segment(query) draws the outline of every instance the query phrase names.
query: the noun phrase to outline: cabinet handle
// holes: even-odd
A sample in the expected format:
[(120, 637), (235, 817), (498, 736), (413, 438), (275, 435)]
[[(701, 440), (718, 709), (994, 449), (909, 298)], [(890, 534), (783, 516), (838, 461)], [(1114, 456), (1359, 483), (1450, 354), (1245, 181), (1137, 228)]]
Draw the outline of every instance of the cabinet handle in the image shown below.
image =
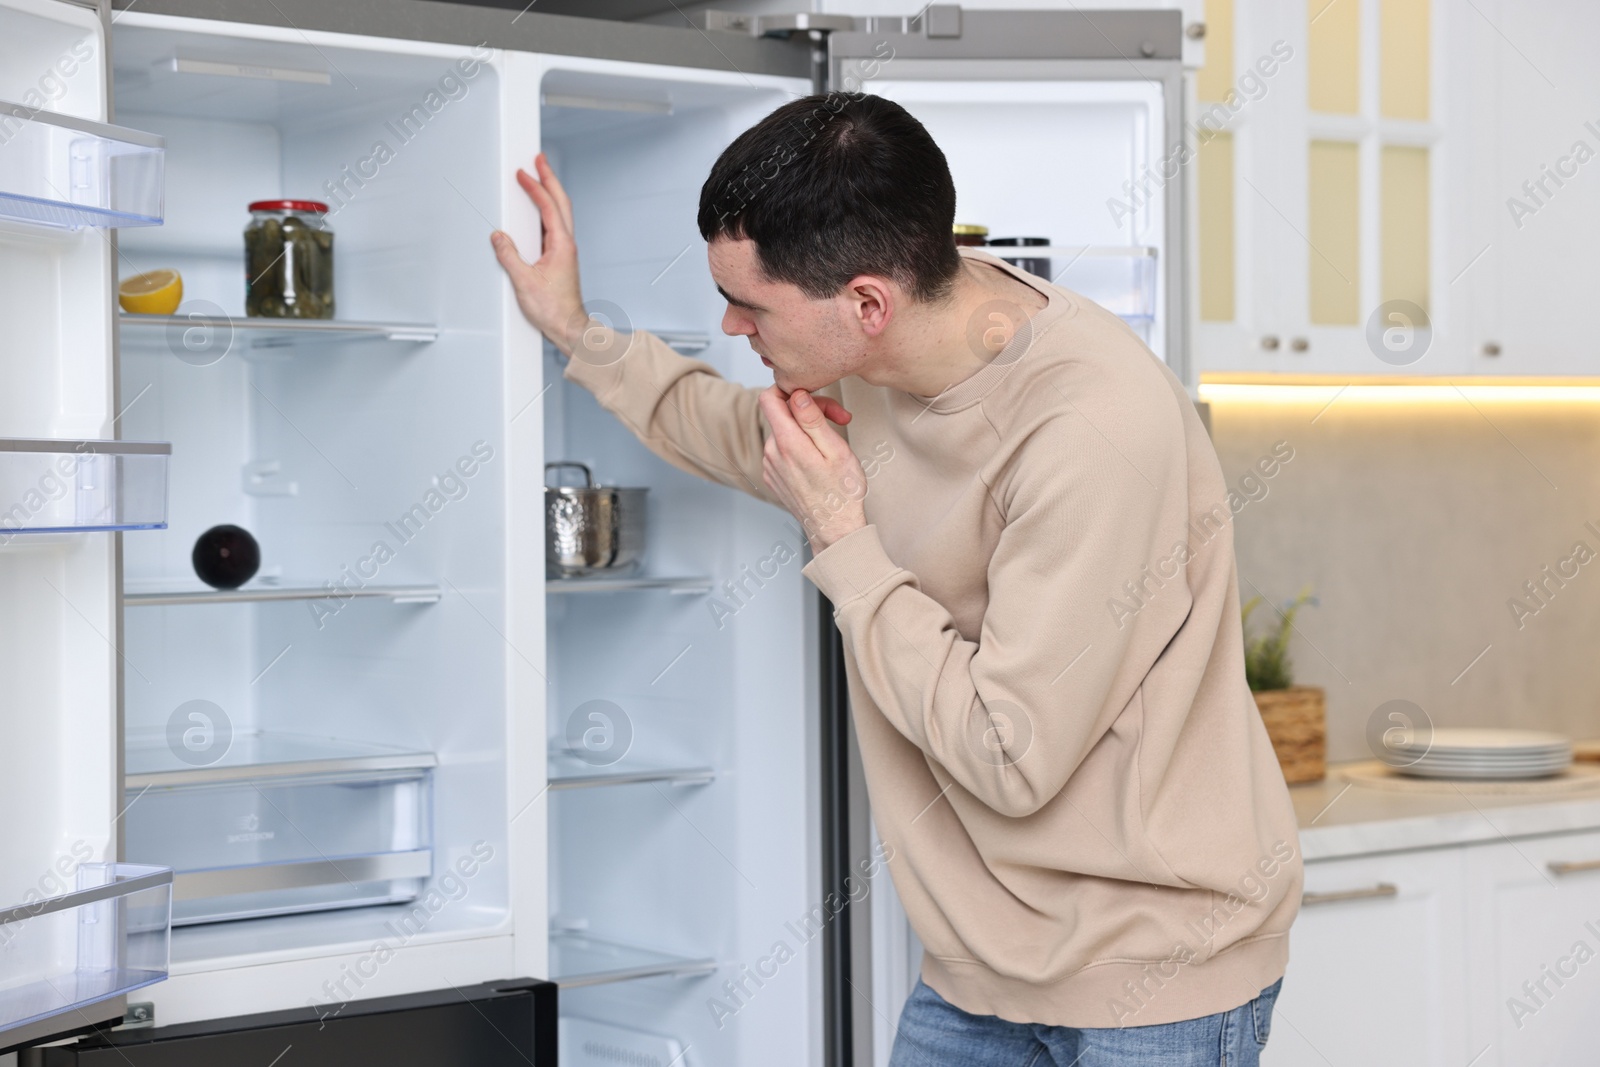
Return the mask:
[(1265, 335), (1260, 339), (1260, 344), (1263, 349), (1270, 351), (1274, 351), (1278, 349), (1280, 345), (1280, 339), (1275, 335)]
[(1483, 344), (1481, 350), (1483, 355), (1487, 357), (1498, 357), (1501, 353), (1501, 346), (1496, 342), (1490, 341)]
[(1296, 337), (1292, 340), (1290, 346), (1293, 351), (1298, 352), (1306, 352), (1310, 347), (1308, 339)]
[(1392, 897), (1397, 896), (1398, 890), (1396, 885), (1388, 883), (1380, 883), (1370, 887), (1348, 890), (1325, 892), (1304, 892), (1302, 898), (1302, 906), (1322, 905), (1353, 900)]
[(1595, 860), (1568, 862), (1570, 861), (1552, 861), (1547, 864), (1548, 868), (1553, 874), (1562, 875), (1587, 871), (1600, 870), (1600, 858)]

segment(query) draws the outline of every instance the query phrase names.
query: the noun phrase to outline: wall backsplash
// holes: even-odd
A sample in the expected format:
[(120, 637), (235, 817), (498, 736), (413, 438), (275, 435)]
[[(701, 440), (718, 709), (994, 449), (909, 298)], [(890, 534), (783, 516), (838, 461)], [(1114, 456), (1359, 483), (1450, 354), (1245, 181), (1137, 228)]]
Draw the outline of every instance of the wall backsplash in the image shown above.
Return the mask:
[[(1439, 726), (1512, 726), (1555, 730), (1577, 738), (1600, 736), (1600, 404), (1592, 400), (1512, 401), (1496, 398), (1375, 401), (1338, 398), (1324, 410), (1334, 389), (1306, 388), (1304, 400), (1281, 388), (1270, 401), (1209, 398), (1213, 436), (1225, 476), (1245, 501), (1233, 519), (1242, 599), (1258, 593), (1279, 604), (1310, 582), (1321, 602), (1300, 612), (1292, 651), (1296, 683), (1326, 687), (1330, 761), (1369, 758), (1367, 720), (1393, 698), (1413, 701)], [(1271, 477), (1246, 478), (1275, 447), (1294, 451)]]

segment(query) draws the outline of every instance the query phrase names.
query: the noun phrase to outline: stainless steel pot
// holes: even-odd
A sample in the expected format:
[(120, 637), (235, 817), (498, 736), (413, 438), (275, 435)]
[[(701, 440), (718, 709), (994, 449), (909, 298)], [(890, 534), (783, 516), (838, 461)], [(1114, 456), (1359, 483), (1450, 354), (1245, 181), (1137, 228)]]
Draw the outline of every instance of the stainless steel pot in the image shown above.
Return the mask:
[(591, 468), (580, 462), (553, 462), (545, 464), (546, 475), (556, 468), (575, 468), (584, 472), (585, 486), (545, 486), (545, 510), (547, 578), (569, 578), (589, 575), (627, 573), (642, 561), (645, 533), (645, 488), (623, 488), (594, 485)]

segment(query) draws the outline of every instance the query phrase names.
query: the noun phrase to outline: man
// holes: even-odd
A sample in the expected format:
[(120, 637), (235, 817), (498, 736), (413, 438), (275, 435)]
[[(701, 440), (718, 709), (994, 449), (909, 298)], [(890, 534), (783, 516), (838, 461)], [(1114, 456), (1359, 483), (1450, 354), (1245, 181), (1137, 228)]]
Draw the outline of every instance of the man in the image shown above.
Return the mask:
[[(743, 335), (775, 375), (772, 388), (744, 389), (641, 331), (626, 339), (588, 319), (581, 305), (570, 202), (542, 155), (519, 180), (542, 214), (543, 254), (530, 266), (503, 232), (491, 238), (526, 316), (569, 357), (565, 370), (668, 462), (783, 506), (804, 522), (814, 555), (802, 571), (831, 601), (846, 650), (850, 700), (873, 809), (897, 890), (925, 949), (921, 978), (902, 1015), (891, 1065), (1233, 1066), (1255, 1065), (1267, 1035), (1303, 881), (1295, 821), (1282, 777), (1246, 684), (1227, 488), (1209, 438), (1181, 383), (1117, 317), (1085, 299), (952, 240), (955, 194), (945, 158), (920, 124), (900, 106), (875, 96), (832, 94), (789, 102), (743, 134), (722, 153), (702, 191), (698, 219), (730, 335)], [(857, 456), (888, 442), (896, 459), (868, 481)]]

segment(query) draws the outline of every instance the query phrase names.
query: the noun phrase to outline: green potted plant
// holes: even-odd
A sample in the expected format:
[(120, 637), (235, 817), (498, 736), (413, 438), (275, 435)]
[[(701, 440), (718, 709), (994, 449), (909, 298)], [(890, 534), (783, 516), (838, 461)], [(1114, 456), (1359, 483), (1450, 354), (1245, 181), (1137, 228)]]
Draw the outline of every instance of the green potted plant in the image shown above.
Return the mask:
[(1279, 609), (1277, 621), (1253, 637), (1248, 630), (1252, 612), (1264, 602), (1261, 596), (1252, 597), (1242, 606), (1241, 623), (1243, 629), (1246, 677), (1285, 777), (1290, 784), (1320, 780), (1326, 775), (1326, 727), (1325, 694), (1323, 688), (1293, 685), (1289, 645), (1295, 617), (1302, 606), (1318, 604), (1309, 585)]

